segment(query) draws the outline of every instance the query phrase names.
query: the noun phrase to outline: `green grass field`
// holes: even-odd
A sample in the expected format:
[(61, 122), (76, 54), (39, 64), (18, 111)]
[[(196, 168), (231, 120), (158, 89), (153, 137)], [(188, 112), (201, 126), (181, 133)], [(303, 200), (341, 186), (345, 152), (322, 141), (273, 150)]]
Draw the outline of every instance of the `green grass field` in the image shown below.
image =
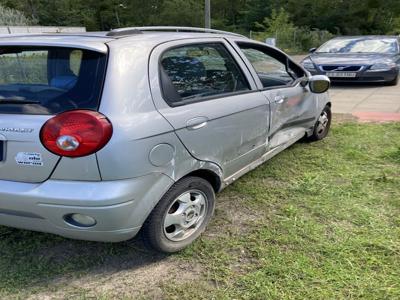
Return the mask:
[(116, 244), (107, 244), (72, 241), (49, 235), (0, 227), (0, 298), (24, 298), (28, 296), (40, 298), (113, 299), (161, 298), (170, 299), (400, 299), (400, 124), (368, 124), (344, 123), (335, 125), (328, 138), (318, 143), (298, 143), (230, 186), (218, 196), (216, 214), (211, 224), (200, 240), (184, 252), (169, 257), (146, 251), (139, 242)]

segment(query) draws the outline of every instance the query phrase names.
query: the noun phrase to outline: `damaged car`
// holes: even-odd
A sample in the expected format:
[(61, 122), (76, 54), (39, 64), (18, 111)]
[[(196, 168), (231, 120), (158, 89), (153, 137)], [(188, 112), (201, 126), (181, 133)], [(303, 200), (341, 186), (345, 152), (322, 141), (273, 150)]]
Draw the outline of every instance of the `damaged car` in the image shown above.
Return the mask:
[(316, 141), (325, 138), (329, 131), (332, 117), (328, 89), (331, 81), (324, 75), (313, 76), (280, 50), (233, 33), (193, 28), (169, 27), (141, 27), (119, 29), (104, 33), (13, 35), (0, 37), (0, 205), (0, 225), (50, 233), (74, 239), (108, 242), (131, 240), (140, 230), (147, 244), (160, 251), (171, 253), (181, 250), (193, 242), (204, 231), (214, 212), (216, 194), (243, 175), (303, 138)]

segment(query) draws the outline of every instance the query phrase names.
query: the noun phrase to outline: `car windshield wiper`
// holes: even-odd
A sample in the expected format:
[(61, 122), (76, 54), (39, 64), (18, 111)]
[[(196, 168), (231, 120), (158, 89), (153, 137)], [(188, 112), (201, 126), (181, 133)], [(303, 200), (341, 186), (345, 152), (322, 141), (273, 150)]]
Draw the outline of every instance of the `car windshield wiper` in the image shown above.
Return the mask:
[(38, 104), (41, 102), (39, 101), (34, 100), (30, 100), (23, 98), (17, 97), (15, 98), (0, 98), (0, 104)]

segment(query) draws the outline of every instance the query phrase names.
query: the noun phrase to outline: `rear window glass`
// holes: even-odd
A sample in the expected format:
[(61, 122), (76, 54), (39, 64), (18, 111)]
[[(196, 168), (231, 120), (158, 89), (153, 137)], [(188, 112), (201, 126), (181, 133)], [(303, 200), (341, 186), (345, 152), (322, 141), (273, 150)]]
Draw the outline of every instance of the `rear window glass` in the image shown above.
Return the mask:
[(87, 109), (96, 110), (99, 104), (105, 71), (106, 55), (93, 51), (77, 49), (56, 47), (0, 47), (0, 113), (29, 114), (54, 114), (73, 109)]

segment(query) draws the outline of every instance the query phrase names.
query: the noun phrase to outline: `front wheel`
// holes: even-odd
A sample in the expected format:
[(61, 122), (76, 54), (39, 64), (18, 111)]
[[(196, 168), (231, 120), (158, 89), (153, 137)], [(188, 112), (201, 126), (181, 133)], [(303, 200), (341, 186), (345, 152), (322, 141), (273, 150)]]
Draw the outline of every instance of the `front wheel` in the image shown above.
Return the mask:
[(167, 253), (174, 253), (190, 245), (205, 229), (213, 214), (215, 206), (215, 196), (213, 188), (209, 182), (199, 177), (187, 177), (182, 179), (173, 185), (162, 198), (146, 220), (142, 231), (144, 240), (146, 244), (159, 251)]
[(307, 138), (311, 141), (316, 141), (324, 139), (328, 134), (330, 129), (332, 117), (331, 108), (327, 105), (323, 110), (318, 118), (318, 119), (314, 126), (312, 135)]

